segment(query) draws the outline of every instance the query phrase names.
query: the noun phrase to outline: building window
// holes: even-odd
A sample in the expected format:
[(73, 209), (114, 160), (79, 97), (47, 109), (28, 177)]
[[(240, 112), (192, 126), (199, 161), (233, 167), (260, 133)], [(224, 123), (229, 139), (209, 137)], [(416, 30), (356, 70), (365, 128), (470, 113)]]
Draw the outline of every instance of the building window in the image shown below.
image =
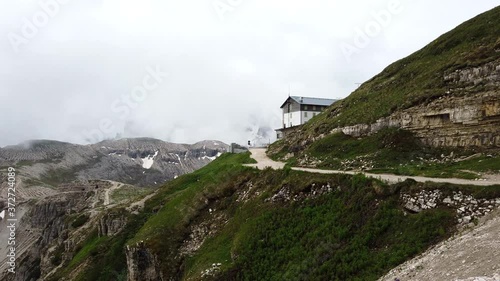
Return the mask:
[(316, 106), (313, 106), (313, 109), (314, 111), (317, 110)]
[(304, 110), (308, 110), (308, 106), (306, 104), (304, 107)]
[(308, 117), (308, 113), (306, 112), (304, 112), (304, 117), (308, 118), (306, 117)]

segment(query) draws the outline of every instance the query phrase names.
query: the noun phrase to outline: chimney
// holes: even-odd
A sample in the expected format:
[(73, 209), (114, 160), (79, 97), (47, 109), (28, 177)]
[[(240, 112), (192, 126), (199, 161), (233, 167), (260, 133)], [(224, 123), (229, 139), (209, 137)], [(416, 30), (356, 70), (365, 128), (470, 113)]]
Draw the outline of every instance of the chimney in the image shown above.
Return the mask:
[(300, 102), (303, 103), (303, 97), (300, 97)]

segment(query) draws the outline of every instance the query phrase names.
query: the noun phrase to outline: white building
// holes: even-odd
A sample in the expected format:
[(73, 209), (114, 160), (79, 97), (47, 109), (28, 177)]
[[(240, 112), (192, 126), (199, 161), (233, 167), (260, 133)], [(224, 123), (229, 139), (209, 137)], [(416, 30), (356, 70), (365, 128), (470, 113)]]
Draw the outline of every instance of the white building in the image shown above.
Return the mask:
[(276, 130), (277, 132), (277, 138), (279, 139), (285, 136), (286, 132), (291, 128), (302, 125), (321, 112), (337, 100), (332, 99), (318, 98), (305, 97), (293, 96), (289, 96), (280, 108), (282, 109), (282, 128)]

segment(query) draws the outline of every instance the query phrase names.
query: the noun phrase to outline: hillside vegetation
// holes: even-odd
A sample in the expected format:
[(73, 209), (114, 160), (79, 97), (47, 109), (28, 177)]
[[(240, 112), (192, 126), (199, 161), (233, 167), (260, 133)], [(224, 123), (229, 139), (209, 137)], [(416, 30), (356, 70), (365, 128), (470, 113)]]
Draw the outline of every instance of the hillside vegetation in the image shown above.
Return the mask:
[[(463, 227), (473, 226), (479, 217), (500, 205), (500, 186), (456, 186), (449, 184), (418, 183), (410, 180), (393, 185), (359, 175), (305, 173), (293, 170), (288, 165), (282, 170), (259, 170), (241, 165), (252, 162), (248, 153), (238, 154), (225, 153), (206, 166), (192, 173), (184, 175), (160, 187), (139, 212), (132, 212), (123, 205), (107, 210), (109, 216), (124, 218), (124, 227), (112, 235), (101, 235), (97, 226), (88, 224), (86, 217), (75, 216), (67, 220), (72, 227), (87, 229), (74, 254), (65, 257), (62, 246), (56, 247), (53, 263), (61, 266), (48, 280), (125, 280), (133, 274), (136, 280), (375, 280), (390, 270), (456, 233)], [(424, 103), (444, 95), (472, 95), (489, 85), (464, 85), (460, 91), (451, 90), (442, 77), (447, 73), (498, 59), (500, 46), (498, 31), (500, 24), (500, 8), (495, 8), (442, 36), (423, 49), (391, 65), (344, 100), (331, 106), (327, 111), (314, 118), (294, 136), (271, 147), (274, 157), (287, 157), (292, 164), (312, 164), (327, 168), (356, 168), (382, 172), (444, 176), (475, 177), (474, 173), (465, 170), (487, 171), (499, 170), (498, 159), (484, 155), (465, 158), (475, 152), (460, 152), (423, 147), (411, 132), (395, 129), (386, 129), (365, 138), (355, 138), (341, 134), (328, 134), (333, 128), (361, 123), (370, 123), (395, 111)]]
[[(475, 151), (457, 151), (451, 148), (434, 148), (423, 146), (413, 133), (402, 129), (388, 128), (363, 138), (357, 138), (340, 133), (332, 134), (313, 143), (304, 151), (305, 155), (316, 161), (315, 166), (322, 168), (344, 170), (363, 170), (375, 173), (391, 173), (400, 175), (433, 177), (442, 178), (458, 178), (473, 179), (480, 178), (482, 173), (497, 173), (500, 169), (500, 160), (495, 154), (473, 154)], [(296, 164), (297, 160), (293, 158), (289, 162)], [(306, 161), (299, 164), (308, 164)]]
[[(209, 165), (191, 174), (182, 176), (161, 188), (146, 204), (143, 213), (127, 215), (127, 225), (118, 235), (111, 237), (99, 237), (96, 231), (90, 231), (87, 238), (73, 258), (67, 262), (51, 280), (58, 280), (72, 272), (79, 272), (72, 280), (125, 280), (127, 273), (125, 248), (141, 245), (152, 255), (157, 256), (163, 276), (177, 280), (375, 280), (397, 265), (422, 252), (432, 245), (450, 236), (456, 229), (455, 209), (443, 206), (418, 213), (407, 212), (402, 206), (400, 194), (440, 188), (444, 192), (460, 191), (482, 199), (500, 197), (500, 187), (476, 188), (406, 182), (396, 185), (390, 185), (360, 176), (308, 174), (287, 169), (278, 171), (270, 170), (261, 171), (240, 165), (250, 162), (248, 154), (225, 154)], [(124, 213), (123, 208), (111, 212)]]
[(377, 75), (363, 84), (355, 91), (343, 100), (335, 103), (327, 109), (324, 113), (320, 114), (304, 125), (300, 131), (286, 140), (277, 142), (271, 146), (271, 153), (278, 156), (291, 152), (297, 152), (301, 151), (317, 137), (323, 134), (327, 134), (334, 128), (359, 124), (370, 124), (382, 117), (388, 116), (392, 113), (418, 105), (425, 104), (433, 100), (446, 95), (473, 95), (479, 91), (496, 90), (490, 86), (482, 84), (472, 85), (452, 85), (444, 80), (444, 76), (458, 70), (474, 67), (498, 60), (500, 56), (500, 39), (498, 29), (500, 25), (500, 7), (497, 7), (466, 22), (451, 31), (441, 36), (422, 49), (405, 58), (390, 65)]

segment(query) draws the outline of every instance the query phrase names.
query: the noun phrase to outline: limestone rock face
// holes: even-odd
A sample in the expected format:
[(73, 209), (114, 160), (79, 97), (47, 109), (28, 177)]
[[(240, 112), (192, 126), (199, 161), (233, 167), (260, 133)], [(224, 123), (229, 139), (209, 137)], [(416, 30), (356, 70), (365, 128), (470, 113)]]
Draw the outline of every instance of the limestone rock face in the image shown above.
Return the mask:
[(119, 215), (115, 214), (110, 214), (108, 213), (98, 220), (98, 234), (100, 237), (103, 236), (113, 236), (122, 231), (125, 226), (127, 222), (126, 217), (124, 216)]
[(156, 281), (167, 280), (163, 275), (160, 268), (160, 264), (157, 257), (141, 242), (133, 246), (127, 246), (126, 250), (126, 254), (128, 273), (128, 281)]
[[(84, 198), (80, 194), (74, 193), (69, 193), (52, 196), (47, 200), (42, 200), (32, 206), (24, 206), (28, 209), (19, 222), (20, 227), (17, 233), (17, 239), (16, 243), (20, 243), (17, 249), (17, 255), (18, 265), (15, 276), (11, 274), (3, 276), (4, 280), (14, 281), (32, 280), (32, 276), (44, 276), (55, 267), (52, 261), (55, 246), (64, 242), (68, 237), (68, 225), (65, 221), (65, 215), (72, 211), (79, 212), (85, 207)], [(69, 256), (75, 252), (74, 246), (78, 243), (73, 243), (66, 247), (65, 253)], [(5, 270), (2, 263), (1, 271)]]
[(500, 86), (500, 66), (497, 61), (493, 62), (487, 63), (481, 66), (476, 67), (457, 70), (444, 76), (444, 81), (453, 83), (457, 85), (466, 86), (473, 86), (482, 83), (490, 85)]
[(373, 134), (384, 128), (391, 127), (401, 128), (414, 132), (425, 144), (436, 147), (485, 147), (496, 148), (500, 147), (500, 92), (487, 92), (467, 97), (443, 97), (428, 104), (416, 106), (400, 112), (395, 113), (388, 117), (380, 119), (375, 124), (360, 124), (337, 129), (332, 132), (341, 131), (345, 134), (357, 137)]
[[(389, 116), (378, 120), (372, 124), (361, 124), (335, 129), (332, 133), (338, 132), (357, 137), (368, 135), (388, 127), (395, 127), (413, 131), (425, 144), (436, 147), (477, 147), (496, 148), (500, 147), (500, 93), (497, 89), (500, 84), (500, 59), (477, 67), (462, 69), (444, 75), (443, 82), (448, 84), (450, 89), (445, 95), (428, 103), (422, 104), (400, 111), (396, 112)], [(475, 94), (465, 94), (474, 87)], [(485, 90), (478, 90), (478, 85), (482, 85)]]
[(173, 179), (177, 176), (194, 171), (206, 165), (223, 153), (227, 151), (229, 146), (219, 141), (202, 141), (191, 145), (171, 143), (149, 138), (137, 138), (133, 139), (108, 140), (92, 145), (79, 145), (54, 141), (40, 140), (27, 142), (19, 145), (0, 148), (0, 166), (19, 166), (19, 173), (32, 181), (40, 181), (55, 186), (75, 181), (84, 182), (97, 179), (116, 181), (139, 186), (153, 186)]

